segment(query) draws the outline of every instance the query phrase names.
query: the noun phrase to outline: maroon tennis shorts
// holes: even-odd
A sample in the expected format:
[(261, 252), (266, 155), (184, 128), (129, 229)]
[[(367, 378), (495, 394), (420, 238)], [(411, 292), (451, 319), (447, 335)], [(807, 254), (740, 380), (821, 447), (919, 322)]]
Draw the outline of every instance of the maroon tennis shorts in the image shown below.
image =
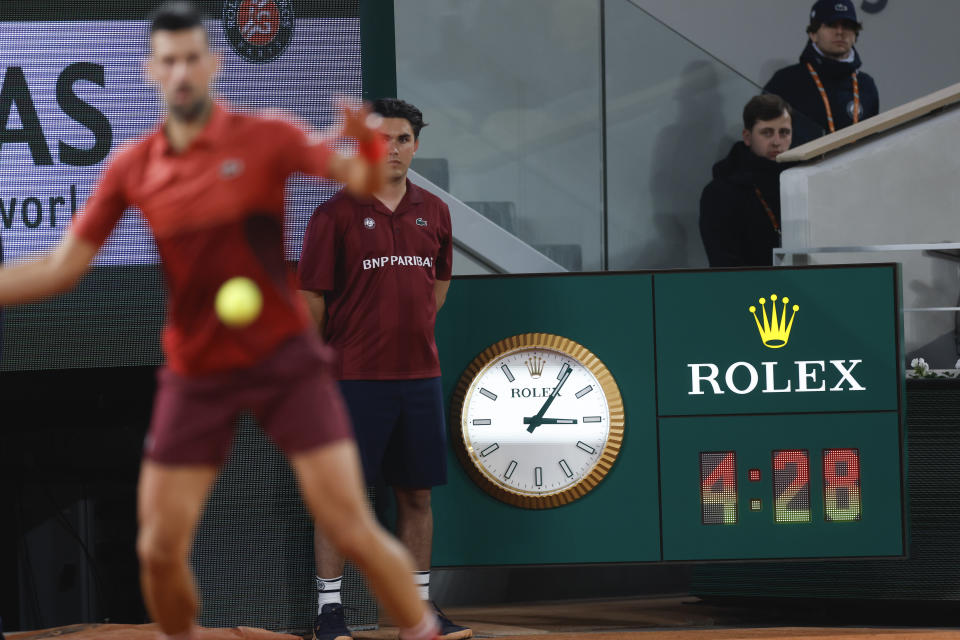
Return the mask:
[(262, 361), (245, 369), (198, 376), (184, 376), (164, 367), (158, 373), (158, 385), (150, 429), (145, 442), (145, 457), (159, 463), (175, 465), (221, 465), (227, 457), (233, 440), (236, 419), (244, 411), (251, 411), (263, 430), (288, 456), (353, 436), (347, 412), (332, 372), (332, 351), (312, 335), (302, 335), (289, 339)]

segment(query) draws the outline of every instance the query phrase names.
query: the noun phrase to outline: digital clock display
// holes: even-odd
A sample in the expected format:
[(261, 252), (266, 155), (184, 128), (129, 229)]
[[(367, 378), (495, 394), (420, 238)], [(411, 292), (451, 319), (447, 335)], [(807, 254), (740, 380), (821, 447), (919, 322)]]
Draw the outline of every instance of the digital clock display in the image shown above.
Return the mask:
[[(896, 433), (897, 415), (869, 414), (821, 414), (815, 422), (803, 415), (776, 416), (774, 430), (769, 416), (716, 416), (660, 418), (661, 493), (665, 559), (687, 560), (740, 558), (823, 557), (825, 548), (835, 557), (870, 555), (871, 549), (893, 544), (900, 539), (898, 491), (900, 462), (897, 450), (885, 447), (875, 435)], [(852, 442), (860, 446), (836, 446)]]
[(834, 449), (823, 451), (824, 470), (825, 520), (835, 522), (845, 522), (861, 520), (860, 467), (859, 451), (855, 449)]
[(737, 516), (736, 454), (732, 451), (723, 452), (704, 452), (700, 454), (701, 499), (702, 519), (702, 524), (737, 524)]
[(809, 461), (809, 453), (805, 450), (782, 450), (772, 452), (773, 468), (773, 480), (774, 522), (779, 523), (806, 523), (811, 521)]
[[(780, 524), (810, 523), (812, 519), (810, 492), (810, 467), (809, 452), (805, 450), (776, 450), (772, 452), (773, 503), (772, 522)], [(738, 523), (738, 508), (737, 459), (735, 451), (700, 452), (701, 504), (701, 522), (707, 525), (731, 525)], [(824, 449), (823, 454), (823, 469), (822, 484), (824, 495), (822, 519), (827, 522), (846, 522), (859, 520), (861, 511), (859, 475), (860, 459), (858, 449)], [(763, 512), (764, 499), (751, 490), (752, 483), (761, 481), (763, 474), (761, 469), (749, 469), (747, 487), (750, 494), (750, 511)]]

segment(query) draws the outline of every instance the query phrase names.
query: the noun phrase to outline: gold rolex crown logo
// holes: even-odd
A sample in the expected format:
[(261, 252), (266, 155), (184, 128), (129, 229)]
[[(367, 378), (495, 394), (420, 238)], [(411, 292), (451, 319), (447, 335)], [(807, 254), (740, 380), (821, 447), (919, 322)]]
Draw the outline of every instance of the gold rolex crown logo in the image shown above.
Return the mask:
[(526, 360), (525, 364), (532, 378), (539, 378), (543, 371), (545, 364), (544, 359), (538, 356), (534, 356)]
[(768, 318), (765, 299), (761, 297), (759, 301), (762, 319), (757, 314), (757, 308), (751, 304), (749, 311), (754, 317), (759, 332), (764, 345), (770, 348), (781, 348), (787, 344), (796, 314), (799, 309), (799, 305), (793, 304), (789, 322), (787, 318), (787, 306), (790, 301), (788, 297), (783, 297), (781, 303), (782, 309), (778, 317), (777, 306), (778, 294), (770, 294), (770, 300), (772, 308)]

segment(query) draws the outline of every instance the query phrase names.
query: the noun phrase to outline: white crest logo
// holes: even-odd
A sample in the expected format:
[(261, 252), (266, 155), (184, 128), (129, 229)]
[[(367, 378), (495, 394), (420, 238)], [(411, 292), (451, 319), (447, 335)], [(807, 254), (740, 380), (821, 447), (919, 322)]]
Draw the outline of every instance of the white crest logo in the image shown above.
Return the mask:
[(376, 224), (373, 218), (369, 217), (368, 217), (364, 219), (363, 223), (366, 229), (374, 229), (376, 225)]
[(225, 179), (231, 179), (236, 177), (243, 173), (244, 167), (243, 161), (239, 159), (227, 159), (222, 164), (220, 170), (221, 177)]
[(839, 3), (838, 2), (835, 6), (835, 11), (845, 12), (847, 9), (846, 5)]

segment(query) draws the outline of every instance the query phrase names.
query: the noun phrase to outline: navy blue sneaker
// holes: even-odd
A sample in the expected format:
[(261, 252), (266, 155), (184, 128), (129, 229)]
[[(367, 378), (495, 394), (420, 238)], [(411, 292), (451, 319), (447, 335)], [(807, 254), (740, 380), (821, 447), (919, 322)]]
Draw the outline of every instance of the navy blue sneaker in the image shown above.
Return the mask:
[(329, 603), (323, 605), (319, 614), (316, 619), (314, 627), (314, 636), (315, 640), (352, 640), (352, 636), (346, 625), (345, 621), (343, 605), (338, 603)]
[(430, 601), (438, 620), (440, 627), (439, 635), (437, 636), (438, 640), (462, 640), (473, 637), (472, 629), (456, 624), (449, 620), (438, 607), (435, 602)]

